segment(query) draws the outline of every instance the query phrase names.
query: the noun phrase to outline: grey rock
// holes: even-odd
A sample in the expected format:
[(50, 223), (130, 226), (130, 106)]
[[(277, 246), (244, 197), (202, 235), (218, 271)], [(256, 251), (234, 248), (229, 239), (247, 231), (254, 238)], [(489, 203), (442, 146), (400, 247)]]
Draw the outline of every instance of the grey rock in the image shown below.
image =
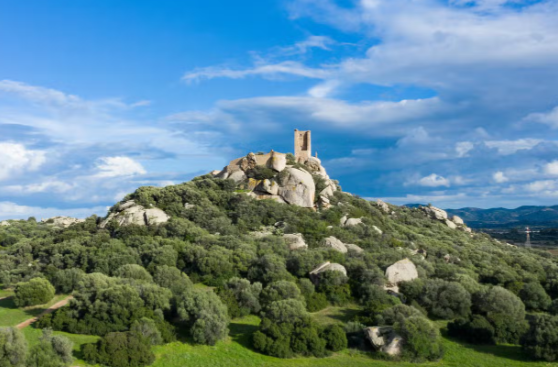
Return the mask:
[(357, 253), (362, 253), (364, 250), (358, 246), (354, 244), (345, 244), (345, 245), (348, 250), (349, 251), (353, 251)]
[(233, 172), (226, 178), (233, 180), (238, 183), (243, 181), (247, 179), (247, 177), (244, 171), (240, 170), (238, 170)]
[(336, 271), (341, 273), (346, 276), (347, 274), (346, 268), (340, 264), (334, 263), (330, 263), (329, 261), (324, 263), (317, 267), (309, 273), (310, 277), (310, 278), (314, 284), (318, 284), (319, 282), (320, 274), (330, 271)]
[(372, 227), (378, 234), (383, 235), (383, 231), (379, 228), (377, 226), (373, 225)]
[(355, 226), (363, 223), (362, 220), (362, 218), (351, 218), (347, 219), (344, 225), (345, 226)]
[(156, 208), (150, 208), (152, 209), (147, 209), (144, 211), (145, 221), (147, 225), (156, 225), (166, 223), (170, 218), (163, 210)]
[(336, 251), (343, 253), (347, 253), (349, 251), (348, 250), (345, 244), (341, 241), (335, 237), (331, 236), (325, 239), (325, 247), (331, 248)]
[(298, 234), (287, 234), (283, 235), (283, 238), (290, 250), (296, 250), (304, 248), (308, 248), (308, 246), (305, 242), (303, 237), (302, 234), (296, 233)]
[(52, 226), (60, 228), (67, 228), (75, 224), (84, 222), (86, 220), (69, 217), (62, 216), (59, 216), (51, 218), (44, 220), (40, 221), (46, 224)]
[(463, 219), (456, 215), (453, 215), (451, 219), (452, 222), (458, 225), (464, 225), (464, 223)]
[(7, 221), (1, 221), (0, 224), (0, 226), (10, 226), (11, 224)]
[(371, 343), (373, 348), (389, 355), (393, 356), (397, 356), (401, 354), (403, 345), (403, 338), (395, 332), (391, 326), (376, 326), (372, 327), (368, 327), (363, 330), (367, 338)]
[(428, 206), (430, 207), (421, 207), (431, 219), (443, 221), (447, 220), (448, 218), (447, 212), (441, 209), (437, 208), (433, 206)]
[(269, 166), (276, 171), (280, 172), (284, 170), (286, 168), (287, 162), (286, 158), (286, 154), (281, 153), (273, 152), (269, 161)]
[(293, 168), (287, 168), (287, 177), (282, 180), (278, 193), (288, 204), (312, 208), (314, 207), (315, 185), (312, 176), (305, 171)]
[(407, 258), (397, 262), (390, 266), (386, 270), (385, 275), (388, 281), (386, 289), (391, 290), (397, 293), (398, 291), (397, 283), (404, 281), (409, 281), (418, 278), (418, 273), (415, 264)]
[(383, 201), (379, 199), (378, 199), (376, 203), (376, 204), (379, 208), (379, 209), (383, 211), (384, 213), (389, 214), (391, 213), (391, 211), (388, 205), (388, 204)]
[(260, 186), (262, 191), (263, 191), (271, 195), (278, 195), (279, 189), (279, 185), (274, 180), (264, 179)]
[(448, 227), (452, 229), (456, 229), (457, 227), (457, 225), (452, 221), (446, 219), (446, 220), (443, 221)]

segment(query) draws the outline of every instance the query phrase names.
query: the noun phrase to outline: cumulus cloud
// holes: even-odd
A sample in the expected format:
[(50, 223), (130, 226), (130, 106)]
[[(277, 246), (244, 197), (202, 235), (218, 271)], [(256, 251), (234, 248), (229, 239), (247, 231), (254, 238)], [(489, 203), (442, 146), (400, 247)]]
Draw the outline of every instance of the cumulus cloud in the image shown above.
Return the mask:
[(527, 138), (523, 139), (514, 140), (492, 141), (488, 141), (484, 142), (487, 147), (497, 149), (499, 154), (506, 155), (510, 155), (515, 153), (520, 150), (527, 150), (531, 149), (543, 141), (540, 139)]
[(509, 180), (504, 173), (505, 172), (499, 171), (493, 174), (493, 180), (497, 183), (504, 183), (508, 181), (510, 181)]
[(450, 181), (446, 178), (439, 175), (433, 173), (433, 174), (420, 178), (417, 183), (422, 186), (429, 187), (438, 187), (442, 186), (449, 187), (450, 185)]
[(26, 172), (36, 171), (40, 166), (44, 164), (46, 160), (46, 156), (44, 151), (27, 149), (24, 145), (16, 143), (6, 142), (0, 142), (0, 181), (16, 177), (16, 176)]
[(549, 175), (558, 176), (558, 160), (556, 160), (549, 163), (545, 164), (543, 169), (545, 173)]
[(455, 148), (457, 155), (460, 158), (466, 157), (470, 151), (474, 149), (474, 145), (473, 143), (468, 141), (463, 141), (465, 142), (460, 142), (456, 143)]
[(121, 157), (105, 157), (99, 158), (97, 165), (97, 169), (100, 171), (94, 176), (101, 178), (109, 178), (123, 176), (127, 176), (142, 175), (147, 173), (146, 171), (140, 163), (128, 157)]
[(21, 205), (11, 202), (0, 202), (0, 220), (9, 219), (26, 219), (30, 217), (34, 217), (39, 220), (49, 218), (56, 216), (67, 216), (79, 218), (85, 218), (95, 214), (102, 216), (106, 215), (109, 207), (105, 206), (100, 206), (85, 208), (70, 208), (72, 209), (47, 208)]
[(525, 122), (531, 122), (543, 124), (547, 125), (554, 129), (558, 128), (558, 107), (556, 107), (549, 112), (545, 113), (532, 113), (527, 116), (522, 120)]

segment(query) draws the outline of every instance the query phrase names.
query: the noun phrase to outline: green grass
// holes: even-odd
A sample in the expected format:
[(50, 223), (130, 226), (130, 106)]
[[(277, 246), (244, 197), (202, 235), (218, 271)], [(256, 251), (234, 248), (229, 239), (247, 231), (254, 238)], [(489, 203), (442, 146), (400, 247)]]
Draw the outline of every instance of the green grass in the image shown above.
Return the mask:
[(24, 308), (17, 308), (14, 303), (13, 298), (4, 299), (0, 301), (0, 326), (15, 326), (20, 323), (26, 320), (36, 316), (49, 307), (54, 304), (66, 298), (68, 295), (56, 295), (50, 302), (44, 305), (33, 306)]
[(323, 325), (340, 324), (345, 323), (353, 319), (359, 313), (360, 309), (358, 305), (354, 304), (350, 304), (342, 307), (334, 306), (330, 306), (318, 312), (312, 313), (312, 317), (319, 323)]
[(9, 296), (13, 296), (13, 290), (0, 289), (0, 298), (9, 297)]
[[(258, 329), (259, 318), (254, 315), (231, 321), (229, 338), (214, 346), (194, 345), (188, 337), (180, 336), (180, 341), (161, 346), (156, 346), (153, 350), (157, 357), (153, 367), (292, 367), (416, 367), (420, 366), (429, 367), (544, 367), (558, 367), (558, 363), (536, 362), (532, 361), (524, 354), (519, 346), (504, 345), (494, 346), (479, 346), (466, 344), (444, 337), (445, 355), (441, 361), (419, 364), (378, 359), (372, 353), (354, 350), (346, 350), (326, 358), (305, 358), (281, 359), (262, 355), (251, 348), (251, 334)], [(311, 315), (322, 324), (341, 323), (351, 319), (358, 309), (357, 305), (350, 305), (346, 307), (330, 307)], [(55, 334), (66, 336), (74, 342), (74, 355), (77, 359), (71, 366), (92, 367), (81, 360), (79, 351), (82, 344), (94, 342), (99, 338), (95, 336), (70, 334), (56, 331)], [(37, 343), (42, 331), (31, 326), (22, 330), (31, 346)], [(9, 309), (10, 316), (27, 316), (28, 311)], [(436, 322), (441, 328), (445, 327), (446, 322)], [(9, 324), (17, 324), (16, 320)]]
[[(543, 367), (558, 366), (556, 363), (532, 362), (523, 354), (519, 346), (469, 346), (444, 338), (444, 345), (447, 353), (441, 361), (420, 364), (374, 359), (371, 353), (347, 350), (326, 358), (307, 358), (279, 359), (260, 354), (252, 350), (250, 346), (250, 334), (257, 329), (259, 318), (252, 316), (232, 321), (230, 328), (231, 332), (229, 340), (220, 342), (215, 346), (203, 346), (187, 343), (177, 342), (153, 348), (158, 358), (153, 367), (177, 367), (181, 366), (198, 367), (314, 367), (357, 367), (361, 366), (374, 367), (436, 366), (445, 367), (518, 367), (522, 366)], [(323, 320), (327, 319), (326, 315)]]

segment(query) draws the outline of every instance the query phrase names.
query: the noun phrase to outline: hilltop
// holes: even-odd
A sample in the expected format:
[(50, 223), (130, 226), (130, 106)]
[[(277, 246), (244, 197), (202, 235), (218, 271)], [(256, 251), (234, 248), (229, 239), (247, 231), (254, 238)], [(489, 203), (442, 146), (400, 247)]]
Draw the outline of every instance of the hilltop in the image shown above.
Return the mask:
[[(524, 345), (523, 360), (555, 358), (553, 339), (545, 340), (546, 324), (557, 322), (551, 314), (558, 310), (558, 262), (547, 253), (514, 247), (472, 230), (457, 216), (435, 207), (414, 208), (395, 206), (381, 201), (371, 202), (344, 192), (338, 182), (330, 178), (318, 158), (272, 152), (266, 154), (249, 154), (233, 161), (223, 169), (177, 185), (162, 187), (141, 187), (111, 208), (105, 219), (92, 216), (84, 220), (8, 221), (0, 226), (0, 281), (5, 292), (14, 292), (19, 304), (31, 304), (26, 295), (40, 292), (42, 302), (51, 300), (47, 285), (34, 288), (39, 281), (52, 285), (58, 294), (74, 294), (69, 305), (39, 319), (37, 328), (52, 328), (73, 339), (78, 334), (97, 335), (99, 342), (81, 345), (81, 356), (91, 363), (112, 364), (115, 357), (107, 346), (134, 343), (145, 366), (157, 358), (152, 351), (179, 347), (183, 343), (216, 345), (220, 350), (233, 340), (256, 353), (285, 358), (297, 357), (295, 364), (321, 364), (321, 359), (302, 359), (306, 356), (340, 359), (350, 365), (343, 351), (348, 348), (362, 356), (360, 363), (377, 358), (414, 361), (443, 360), (448, 334), (465, 343)], [(344, 316), (337, 318), (321, 316), (334, 308)], [(248, 319), (252, 321), (240, 331), (232, 328)], [(157, 353), (158, 365), (171, 356)], [(127, 346), (117, 353), (131, 353)], [(529, 318), (526, 312), (540, 315)]]

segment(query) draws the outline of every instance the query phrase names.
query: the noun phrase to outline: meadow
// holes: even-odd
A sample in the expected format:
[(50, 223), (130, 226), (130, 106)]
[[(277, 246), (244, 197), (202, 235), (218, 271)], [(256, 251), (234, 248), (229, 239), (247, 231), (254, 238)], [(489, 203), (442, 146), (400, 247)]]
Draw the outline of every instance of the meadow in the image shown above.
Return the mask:
[[(260, 319), (254, 315), (231, 321), (229, 338), (212, 346), (194, 344), (186, 334), (180, 335), (177, 342), (153, 347), (157, 358), (153, 367), (252, 367), (260, 366), (271, 367), (333, 367), (358, 366), (377, 367), (424, 366), (455, 367), (508, 367), (531, 366), (558, 367), (558, 363), (534, 362), (525, 355), (519, 346), (508, 345), (486, 346), (471, 345), (456, 341), (444, 336), (443, 341), (445, 354), (441, 361), (420, 364), (387, 360), (371, 352), (349, 349), (325, 358), (303, 358), (283, 359), (266, 356), (251, 349), (251, 334), (257, 329)], [(13, 307), (9, 300), (0, 301), (0, 326), (12, 326), (40, 312), (64, 296), (59, 296), (48, 304), (24, 310)], [(314, 319), (323, 324), (341, 323), (350, 319), (357, 311), (357, 305), (349, 305), (345, 307), (329, 307), (313, 314)], [(74, 355), (76, 359), (72, 366), (93, 367), (80, 359), (80, 345), (97, 341), (98, 336), (78, 335), (55, 331), (55, 334), (66, 336), (74, 342)], [(42, 331), (31, 326), (23, 330), (30, 346), (36, 344), (41, 336)], [(445, 322), (438, 323), (443, 333)]]

